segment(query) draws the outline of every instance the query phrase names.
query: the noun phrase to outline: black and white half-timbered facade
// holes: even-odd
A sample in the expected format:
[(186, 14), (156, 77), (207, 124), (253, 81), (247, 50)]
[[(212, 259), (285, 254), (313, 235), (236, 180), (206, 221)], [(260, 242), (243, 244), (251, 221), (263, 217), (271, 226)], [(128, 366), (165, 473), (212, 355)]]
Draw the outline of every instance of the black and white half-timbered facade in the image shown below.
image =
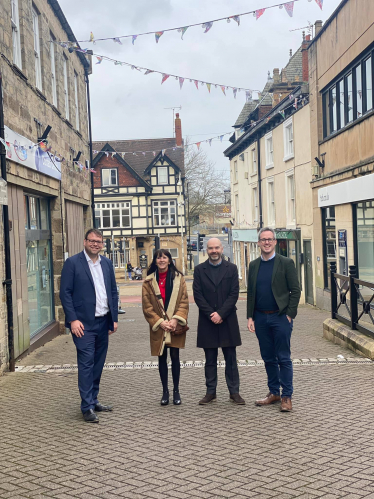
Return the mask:
[[(93, 142), (93, 149), (99, 151), (94, 158), (93, 167), (95, 171), (94, 180), (95, 226), (103, 232), (104, 237), (115, 241), (115, 250), (114, 261), (116, 268), (123, 268), (129, 260), (133, 267), (151, 263), (155, 246), (155, 236), (160, 236), (160, 247), (169, 250), (178, 267), (183, 270), (182, 253), (186, 256), (186, 240), (183, 236), (184, 252), (182, 252), (182, 239), (181, 234), (186, 235), (185, 215), (184, 160), (184, 151), (181, 138), (179, 147), (176, 138)], [(119, 252), (121, 239), (125, 254)]]

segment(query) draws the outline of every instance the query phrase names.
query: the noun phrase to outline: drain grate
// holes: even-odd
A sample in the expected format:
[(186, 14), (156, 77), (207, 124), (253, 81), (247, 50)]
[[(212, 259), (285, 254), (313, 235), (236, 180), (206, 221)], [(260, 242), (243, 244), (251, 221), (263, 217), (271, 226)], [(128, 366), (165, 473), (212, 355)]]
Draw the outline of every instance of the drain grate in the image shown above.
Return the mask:
[[(293, 359), (293, 367), (331, 365), (374, 364), (372, 360), (368, 358), (354, 357), (349, 357), (345, 358), (341, 355), (337, 358), (313, 358)], [(77, 364), (65, 364), (61, 365), (47, 365), (25, 366), (16, 366), (15, 373), (57, 373), (77, 371), (78, 367)], [(109, 362), (104, 365), (104, 370), (116, 370), (135, 369), (139, 370), (148, 369), (158, 369), (158, 362), (146, 361), (141, 362)], [(238, 360), (238, 367), (255, 367), (264, 366), (263, 360)], [(181, 368), (201, 368), (205, 366), (205, 361), (200, 360), (196, 361), (181, 361)], [(225, 367), (225, 361), (217, 361), (218, 367)], [(169, 361), (168, 365), (171, 369), (171, 364)]]

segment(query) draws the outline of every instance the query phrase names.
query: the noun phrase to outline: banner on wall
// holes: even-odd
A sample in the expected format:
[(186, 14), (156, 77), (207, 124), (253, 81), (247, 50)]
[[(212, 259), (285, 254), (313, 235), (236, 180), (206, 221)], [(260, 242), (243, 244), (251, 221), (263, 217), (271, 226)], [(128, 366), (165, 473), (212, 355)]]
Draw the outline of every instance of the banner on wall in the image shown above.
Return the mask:
[(6, 158), (17, 163), (59, 180), (61, 180), (60, 164), (61, 160), (46, 150), (46, 146), (44, 143), (36, 144), (28, 139), (10, 129), (9, 127), (5, 126), (5, 138)]

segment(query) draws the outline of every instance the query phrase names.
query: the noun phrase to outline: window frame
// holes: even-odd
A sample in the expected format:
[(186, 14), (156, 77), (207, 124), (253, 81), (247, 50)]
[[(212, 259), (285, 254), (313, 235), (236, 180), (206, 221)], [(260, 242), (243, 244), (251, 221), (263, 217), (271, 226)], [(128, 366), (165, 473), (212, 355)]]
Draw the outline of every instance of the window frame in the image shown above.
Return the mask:
[[(104, 187), (116, 187), (119, 185), (118, 182), (118, 168), (102, 168), (101, 171), (101, 186)], [(116, 182), (115, 184), (111, 183), (107, 184), (104, 184), (104, 178), (103, 173), (106, 172), (113, 172), (111, 171), (115, 171), (116, 178)], [(112, 178), (112, 173), (109, 173), (109, 180), (113, 179)]]
[(20, 34), (19, 11), (19, 7), (18, 0), (11, 0), (11, 20), (12, 34), (13, 56), (13, 62), (18, 68), (22, 70), (21, 44)]
[(64, 92), (65, 112), (65, 116), (67, 121), (70, 121), (70, 114), (69, 101), (68, 72), (68, 59), (64, 53), (63, 55), (63, 72)]
[(256, 185), (252, 187), (251, 195), (252, 193), (252, 219), (253, 223), (258, 223), (259, 221), (259, 216), (258, 197), (258, 186)]
[[(292, 169), (285, 171), (286, 189), (286, 197), (287, 201), (286, 205), (287, 225), (290, 226), (296, 226), (296, 192), (295, 171), (293, 167)], [(293, 180), (293, 198), (291, 197), (290, 186), (290, 181), (291, 177)], [(293, 214), (294, 218), (291, 218)]]
[(35, 85), (38, 90), (42, 91), (43, 86), (42, 83), (42, 73), (41, 60), (40, 41), (39, 18), (39, 13), (36, 8), (34, 4), (32, 4), (32, 22), (33, 28), (34, 48), (35, 70)]
[[(294, 146), (293, 125), (293, 121), (292, 116), (286, 120), (283, 124), (284, 144), (284, 156), (283, 161), (287, 161), (294, 158)], [(292, 136), (291, 140), (289, 135), (293, 135)], [(291, 130), (291, 134), (290, 133)]]
[(252, 166), (251, 171), (251, 175), (253, 175), (257, 174), (257, 156), (256, 147), (255, 147), (251, 149), (251, 164)]
[(236, 158), (234, 161), (234, 183), (237, 183), (238, 181), (238, 161)]
[[(161, 199), (159, 200), (152, 200), (152, 218), (154, 227), (177, 227), (178, 225), (177, 199)], [(171, 220), (172, 213), (170, 212), (173, 204), (175, 208), (174, 217), (175, 215), (175, 222), (173, 225), (172, 223), (166, 224), (161, 224), (161, 212), (156, 214), (154, 209), (156, 208), (160, 210), (166, 206), (161, 206), (161, 203), (167, 203), (168, 213), (168, 219)], [(156, 223), (156, 216), (159, 217), (159, 223)]]
[[(267, 185), (268, 217), (268, 225), (272, 227), (275, 226), (275, 216), (276, 218), (275, 209), (275, 183), (274, 176), (267, 178)], [(272, 198), (271, 196), (272, 193)], [(269, 216), (272, 215), (271, 217)]]
[(50, 32), (50, 53), (51, 75), (52, 97), (52, 104), (57, 108), (58, 104), (57, 91), (56, 66), (56, 62), (55, 43), (56, 38), (54, 36), (52, 32)]
[(265, 140), (265, 157), (266, 161), (265, 168), (269, 169), (274, 167), (274, 153), (273, 138), (272, 131), (271, 131), (264, 136)]
[[(168, 185), (169, 183), (169, 167), (167, 166), (158, 166), (157, 169), (157, 184), (160, 185)], [(166, 182), (161, 182), (160, 179), (160, 171), (162, 170), (166, 170)]]
[(75, 101), (75, 110), (76, 126), (76, 130), (79, 131), (80, 129), (80, 124), (79, 107), (78, 82), (78, 74), (74, 69), (74, 81)]
[[(94, 210), (95, 217), (95, 221), (99, 220), (99, 228), (104, 230), (111, 229), (127, 229), (131, 228), (132, 224), (132, 207), (130, 201), (120, 201), (118, 202), (103, 202), (95, 203)], [(120, 224), (119, 226), (113, 226), (113, 210), (119, 210)], [(110, 220), (110, 225), (104, 227), (103, 222), (103, 213), (104, 209), (105, 211), (109, 210), (110, 212), (109, 216)], [(128, 215), (129, 221), (128, 225), (123, 225), (123, 217), (127, 217)], [(127, 209), (129, 213), (124, 213)]]

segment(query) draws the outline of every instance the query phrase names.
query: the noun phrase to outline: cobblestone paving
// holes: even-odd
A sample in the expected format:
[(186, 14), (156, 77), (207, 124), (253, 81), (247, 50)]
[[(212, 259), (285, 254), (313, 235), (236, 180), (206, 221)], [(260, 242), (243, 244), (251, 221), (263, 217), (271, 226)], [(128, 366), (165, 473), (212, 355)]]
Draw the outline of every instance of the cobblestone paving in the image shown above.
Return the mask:
[[(279, 413), (279, 405), (257, 408), (252, 402), (267, 393), (265, 371), (262, 366), (240, 367), (241, 393), (247, 402), (247, 406), (235, 406), (229, 402), (223, 368), (219, 368), (218, 401), (205, 408), (197, 404), (205, 389), (203, 368), (182, 369), (181, 376), (182, 406), (160, 407), (161, 392), (158, 373), (156, 369), (104, 370), (101, 388), (101, 401), (115, 404), (114, 412), (100, 415), (100, 425), (89, 425), (83, 422), (79, 409), (76, 371), (45, 373), (12, 373), (0, 378), (1, 410), (0, 469), (0, 499), (42, 499), (187, 498), (271, 498), (282, 499), (295, 498), (374, 498), (374, 431), (372, 422), (374, 405), (371, 395), (374, 379), (374, 362), (295, 365), (294, 412)], [(295, 322), (293, 338), (293, 358), (355, 357), (353, 353), (322, 339), (322, 322), (329, 314), (303, 305)], [(138, 304), (125, 305), (127, 312), (117, 333), (112, 337), (107, 362), (150, 361), (148, 331)], [(55, 339), (19, 362), (23, 365), (74, 364), (76, 355), (69, 335)], [(255, 337), (245, 330), (245, 302), (239, 301), (238, 307), (243, 343), (238, 352), (238, 359), (261, 359)], [(197, 313), (194, 303), (191, 307), (189, 338), (182, 359), (187, 360), (203, 359), (202, 352), (195, 348)]]

